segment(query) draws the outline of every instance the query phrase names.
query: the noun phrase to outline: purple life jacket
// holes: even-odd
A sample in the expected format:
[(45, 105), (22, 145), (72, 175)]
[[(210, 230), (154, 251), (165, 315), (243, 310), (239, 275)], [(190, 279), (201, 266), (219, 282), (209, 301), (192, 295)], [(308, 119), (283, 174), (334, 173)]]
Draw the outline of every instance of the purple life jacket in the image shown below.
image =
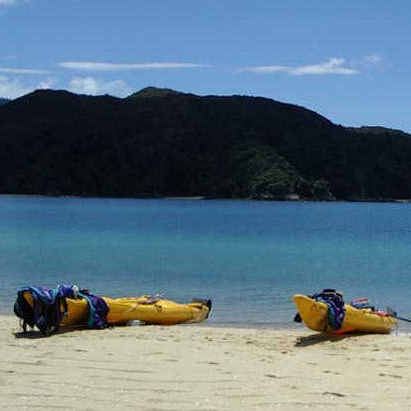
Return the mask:
[(328, 307), (328, 322), (330, 326), (333, 330), (338, 330), (342, 328), (343, 321), (345, 316), (345, 305), (342, 294), (333, 289), (324, 289), (322, 292), (309, 296), (317, 301), (324, 302)]
[(61, 294), (68, 298), (81, 298), (86, 300), (88, 307), (88, 318), (86, 324), (87, 328), (92, 328), (99, 329), (106, 328), (110, 325), (107, 321), (107, 317), (109, 310), (108, 306), (102, 297), (96, 295), (91, 293), (87, 289), (81, 290), (75, 285), (59, 285), (58, 288)]
[[(47, 336), (54, 332), (58, 331), (61, 321), (67, 313), (67, 305), (64, 297), (58, 289), (52, 289), (41, 287), (27, 286), (19, 289), (17, 293), (17, 298), (14, 307), (14, 312), (22, 321), (22, 327), (25, 333), (28, 325), (31, 328), (37, 327), (43, 335)], [(29, 292), (32, 298), (31, 304), (25, 299), (25, 294)], [(63, 311), (60, 310), (63, 306)]]
[[(37, 327), (43, 335), (47, 336), (59, 330), (60, 324), (63, 319), (67, 314), (67, 303), (66, 298), (82, 298), (87, 301), (88, 311), (87, 328), (97, 328), (99, 329), (108, 327), (107, 316), (109, 309), (103, 298), (90, 293), (88, 290), (80, 290), (76, 285), (60, 285), (54, 289), (43, 287), (26, 286), (19, 289), (17, 293), (17, 298), (14, 307), (14, 312), (22, 321), (23, 332), (27, 332), (27, 325), (31, 328)], [(28, 302), (25, 297), (26, 292), (30, 292), (32, 299), (32, 303)], [(63, 306), (63, 311), (60, 310)]]

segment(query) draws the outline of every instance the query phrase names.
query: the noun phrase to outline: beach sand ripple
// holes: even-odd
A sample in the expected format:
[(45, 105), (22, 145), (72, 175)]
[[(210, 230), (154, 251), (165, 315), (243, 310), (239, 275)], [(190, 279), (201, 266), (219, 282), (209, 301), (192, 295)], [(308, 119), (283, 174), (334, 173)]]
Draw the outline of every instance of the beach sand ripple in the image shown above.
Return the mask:
[(331, 337), (306, 330), (279, 330), (212, 327), (206, 325), (186, 325), (167, 327), (145, 326), (118, 327), (104, 330), (72, 330), (45, 338), (38, 338), (38, 333), (31, 333), (26, 337), (21, 337), (17, 318), (2, 316), (0, 323), (1, 344), (0, 351), (0, 394), (2, 410), (42, 409), (75, 410), (101, 410), (109, 409), (165, 411), (180, 410), (292, 410), (307, 409), (364, 410), (411, 410), (411, 337), (407, 335), (359, 335), (348, 337)]

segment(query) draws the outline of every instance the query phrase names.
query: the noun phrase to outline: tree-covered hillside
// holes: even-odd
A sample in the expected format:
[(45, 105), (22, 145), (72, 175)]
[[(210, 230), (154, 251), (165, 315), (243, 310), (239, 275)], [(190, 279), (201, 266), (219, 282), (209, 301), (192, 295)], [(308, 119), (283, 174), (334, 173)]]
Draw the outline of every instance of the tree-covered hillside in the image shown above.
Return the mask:
[(11, 193), (127, 197), (150, 196), (185, 196), (202, 195), (209, 197), (282, 199), (294, 195), (309, 199), (378, 199), (411, 198), (411, 136), (395, 130), (367, 128), (350, 129), (335, 125), (322, 116), (304, 108), (259, 97), (236, 96), (224, 97), (213, 96), (201, 97), (165, 89), (148, 88), (123, 99), (106, 96), (96, 97), (72, 94), (66, 91), (40, 90), (0, 106), (0, 193)]

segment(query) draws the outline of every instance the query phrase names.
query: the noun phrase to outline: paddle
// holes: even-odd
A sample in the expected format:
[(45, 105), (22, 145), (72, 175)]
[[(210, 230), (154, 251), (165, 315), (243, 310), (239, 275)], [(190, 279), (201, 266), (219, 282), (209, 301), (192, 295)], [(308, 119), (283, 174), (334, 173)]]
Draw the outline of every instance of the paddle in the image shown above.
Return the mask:
[(411, 319), (409, 319), (402, 317), (398, 316), (397, 314), (392, 308), (388, 307), (387, 308), (387, 314), (399, 320), (405, 321), (406, 322), (410, 322), (411, 324)]

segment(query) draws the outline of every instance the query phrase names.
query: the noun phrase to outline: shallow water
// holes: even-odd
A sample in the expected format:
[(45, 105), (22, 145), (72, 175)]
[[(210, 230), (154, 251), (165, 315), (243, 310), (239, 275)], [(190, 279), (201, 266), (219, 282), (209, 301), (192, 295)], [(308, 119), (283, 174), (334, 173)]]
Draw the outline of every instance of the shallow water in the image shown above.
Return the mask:
[(0, 313), (11, 313), (16, 291), (22, 285), (40, 285), (52, 287), (60, 283), (74, 283), (103, 295), (116, 296), (162, 293), (166, 298), (184, 302), (194, 297), (212, 298), (214, 307), (209, 324), (293, 327), (294, 308), (291, 297), (296, 293), (310, 294), (325, 288), (338, 288), (344, 292), (346, 300), (366, 296), (379, 308), (392, 307), (402, 316), (411, 316), (410, 282), (411, 254), (411, 205), (390, 203), (329, 203), (186, 200), (141, 200), (25, 197), (0, 196)]

